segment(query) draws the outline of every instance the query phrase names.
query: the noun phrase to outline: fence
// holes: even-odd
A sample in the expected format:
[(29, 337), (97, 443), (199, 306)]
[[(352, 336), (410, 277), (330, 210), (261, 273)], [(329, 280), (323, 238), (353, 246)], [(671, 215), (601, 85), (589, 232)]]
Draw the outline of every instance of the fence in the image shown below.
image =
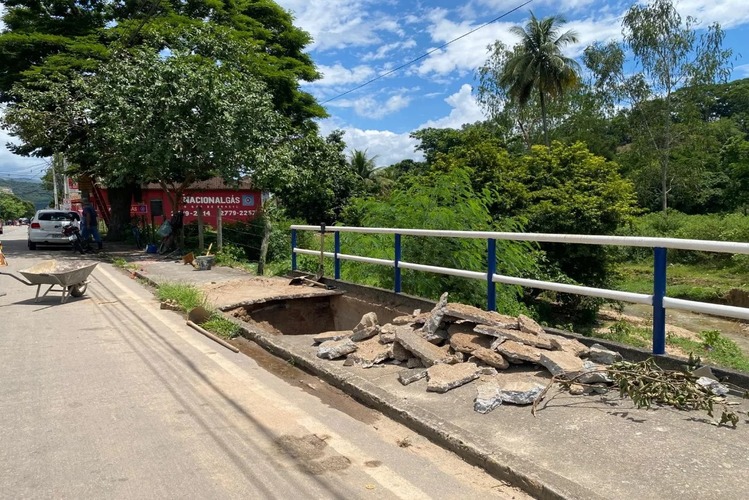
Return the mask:
[[(653, 308), (653, 355), (665, 354), (666, 335), (665, 328), (665, 309), (670, 308), (740, 319), (749, 320), (749, 308), (722, 305), (679, 299), (666, 296), (667, 270), (667, 249), (672, 249), (741, 254), (749, 254), (749, 243), (725, 242), (666, 238), (526, 233), (378, 228), (361, 227), (292, 225), (291, 230), (292, 271), (297, 269), (297, 254), (333, 258), (335, 279), (340, 279), (341, 261), (345, 260), (394, 267), (394, 293), (401, 293), (401, 269), (407, 269), (487, 281), (487, 310), (496, 310), (496, 283), (520, 286), (648, 305)], [(609, 245), (652, 248), (654, 253), (653, 294), (644, 294), (521, 278), (496, 274), (496, 240), (501, 240), (572, 244)], [(402, 261), (401, 236), (470, 238), (487, 240), (487, 272), (480, 272), (412, 263)], [(345, 232), (364, 234), (393, 234), (394, 260), (372, 258), (341, 253), (340, 235)], [(297, 231), (311, 231), (334, 234), (334, 252), (325, 252), (322, 246), (319, 250), (297, 248)]]

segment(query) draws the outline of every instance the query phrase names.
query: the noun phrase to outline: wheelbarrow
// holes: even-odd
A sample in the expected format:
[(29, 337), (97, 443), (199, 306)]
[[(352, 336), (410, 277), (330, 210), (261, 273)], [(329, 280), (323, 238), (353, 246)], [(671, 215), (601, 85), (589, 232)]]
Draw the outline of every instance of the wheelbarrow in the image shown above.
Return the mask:
[[(46, 260), (27, 269), (18, 271), (27, 279), (22, 279), (11, 273), (4, 272), (0, 273), (11, 277), (28, 286), (37, 286), (35, 302), (44, 297), (50, 292), (61, 293), (61, 303), (65, 303), (70, 296), (81, 297), (85, 292), (89, 283), (87, 279), (98, 263), (61, 262), (54, 260)], [(40, 298), (41, 285), (50, 285), (44, 293)]]

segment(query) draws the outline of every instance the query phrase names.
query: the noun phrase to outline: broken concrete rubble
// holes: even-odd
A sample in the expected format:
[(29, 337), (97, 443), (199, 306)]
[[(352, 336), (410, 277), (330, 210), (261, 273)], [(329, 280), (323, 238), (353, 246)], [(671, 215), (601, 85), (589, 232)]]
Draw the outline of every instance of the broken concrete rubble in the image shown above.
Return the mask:
[(449, 340), (450, 345), (455, 351), (469, 354), (478, 348), (490, 348), (490, 339), (483, 335), (476, 333), (454, 333)]
[(461, 363), (452, 365), (440, 364), (436, 364), (426, 369), (428, 381), (427, 386), (427, 392), (434, 392), (443, 393), (477, 379), (480, 375), (480, 369), (475, 363)]
[(538, 364), (541, 360), (541, 350), (515, 341), (507, 340), (495, 346), (495, 350), (498, 352), (509, 361), (515, 363), (529, 362)]
[(440, 363), (447, 363), (452, 361), (452, 357), (445, 354), (443, 350), (431, 343), (427, 341), (417, 333), (401, 327), (396, 332), (396, 342), (416, 356), (421, 359), (425, 366), (430, 367), (435, 364)]
[(347, 359), (351, 359), (355, 364), (367, 369), (375, 364), (377, 364), (392, 358), (393, 356), (392, 344), (381, 344), (378, 339), (373, 338), (357, 343), (356, 351), (348, 355)]
[(607, 349), (599, 344), (594, 344), (589, 348), (589, 352), (588, 356), (591, 361), (607, 365), (613, 364), (623, 359), (620, 353)]
[(537, 322), (527, 316), (520, 314), (517, 319), (520, 332), (528, 333), (536, 335), (544, 335), (545, 331)]
[(353, 330), (341, 330), (339, 331), (328, 331), (317, 334), (312, 338), (313, 342), (316, 344), (322, 343), (328, 341), (334, 341), (343, 339), (349, 337), (353, 334)]
[(399, 382), (403, 385), (408, 385), (414, 382), (422, 379), (427, 377), (427, 370), (423, 368), (418, 369), (412, 369), (402, 370), (398, 372), (398, 378)]
[(483, 347), (479, 347), (473, 351), (472, 355), (484, 363), (492, 367), (503, 370), (509, 368), (509, 363), (502, 355), (495, 351)]
[(503, 315), (493, 311), (487, 311), (468, 305), (457, 303), (448, 303), (445, 308), (445, 316), (452, 318), (456, 320), (460, 319), (470, 321), (478, 324), (482, 324), (499, 327), (500, 328), (519, 329), (517, 318), (511, 316)]
[(347, 355), (357, 350), (357, 344), (349, 338), (345, 338), (345, 339), (334, 341), (333, 340), (324, 342), (318, 346), (317, 356), (324, 359), (336, 359)]
[(515, 330), (485, 325), (477, 325), (474, 331), (481, 334), (499, 338), (504, 338), (527, 345), (549, 350), (553, 349), (551, 342), (546, 333), (536, 334)]
[(368, 368), (387, 361), (408, 367), (398, 373), (398, 380), (405, 385), (427, 377), (427, 391), (443, 393), (480, 378), (486, 383), (479, 386), (474, 406), (477, 412), (486, 413), (503, 404), (531, 404), (545, 388), (544, 380), (536, 380), (532, 377), (518, 379), (513, 370), (506, 371), (511, 365), (538, 364), (543, 366), (553, 375), (576, 378), (569, 391), (576, 394), (605, 391), (611, 382), (601, 361), (617, 359), (618, 353), (594, 346), (590, 359), (582, 360), (579, 356), (587, 356), (591, 350), (579, 341), (548, 333), (535, 321), (525, 316), (511, 317), (461, 304), (447, 303), (447, 294), (443, 294), (439, 303), (429, 312), (400, 316), (381, 326), (373, 313), (365, 314), (353, 330), (324, 332), (313, 338), (321, 343), (318, 349), (318, 357), (333, 359), (348, 355), (344, 365)]
[(562, 376), (568, 379), (572, 379), (584, 371), (583, 361), (579, 358), (565, 351), (543, 351), (540, 355), (540, 364), (546, 368), (554, 376)]
[(715, 380), (711, 379), (707, 377), (701, 377), (696, 380), (697, 384), (707, 389), (715, 395), (720, 396), (726, 396), (729, 392), (729, 388)]
[(504, 403), (520, 405), (525, 405), (532, 404), (544, 390), (545, 386), (535, 381), (508, 377), (497, 376), (484, 381), (482, 384), (477, 387), (477, 395), (474, 401), (474, 410), (480, 413), (487, 413)]
[(363, 315), (363, 316), (358, 324), (353, 328), (353, 332), (351, 338), (355, 341), (360, 341), (368, 339), (378, 334), (380, 330), (377, 316), (374, 312), (370, 312)]
[(434, 336), (439, 328), (445, 313), (445, 307), (447, 303), (448, 292), (444, 292), (441, 296), (438, 302), (432, 310), (426, 320), (421, 330), (422, 335), (431, 342), (430, 337)]

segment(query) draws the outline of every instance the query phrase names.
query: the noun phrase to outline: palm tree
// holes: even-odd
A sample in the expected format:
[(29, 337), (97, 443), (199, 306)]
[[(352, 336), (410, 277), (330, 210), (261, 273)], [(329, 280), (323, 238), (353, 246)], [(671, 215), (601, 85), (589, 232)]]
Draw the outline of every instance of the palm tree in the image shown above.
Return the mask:
[(370, 158), (367, 155), (367, 150), (363, 151), (354, 149), (351, 154), (349, 161), (349, 164), (357, 175), (365, 182), (372, 181), (376, 168), (375, 159), (376, 161), (377, 156)]
[(525, 28), (518, 26), (511, 27), (511, 32), (519, 36), (521, 40), (508, 59), (500, 77), (500, 85), (506, 89), (510, 98), (516, 100), (520, 106), (524, 106), (531, 98), (534, 92), (537, 91), (542, 114), (542, 121), (545, 143), (549, 145), (547, 117), (547, 98), (557, 98), (578, 82), (578, 64), (573, 60), (562, 55), (561, 51), (564, 46), (578, 41), (577, 34), (571, 30), (559, 35), (559, 28), (565, 21), (561, 16), (552, 16), (539, 21), (531, 11), (531, 17)]

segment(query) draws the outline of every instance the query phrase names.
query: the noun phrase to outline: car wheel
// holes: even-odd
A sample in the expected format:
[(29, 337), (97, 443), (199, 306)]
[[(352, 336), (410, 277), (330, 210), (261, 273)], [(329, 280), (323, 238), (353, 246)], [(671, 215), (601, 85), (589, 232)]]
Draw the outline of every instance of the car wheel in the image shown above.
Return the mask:
[(36, 250), (36, 243), (31, 241), (32, 240), (28, 240), (28, 246), (29, 250)]

